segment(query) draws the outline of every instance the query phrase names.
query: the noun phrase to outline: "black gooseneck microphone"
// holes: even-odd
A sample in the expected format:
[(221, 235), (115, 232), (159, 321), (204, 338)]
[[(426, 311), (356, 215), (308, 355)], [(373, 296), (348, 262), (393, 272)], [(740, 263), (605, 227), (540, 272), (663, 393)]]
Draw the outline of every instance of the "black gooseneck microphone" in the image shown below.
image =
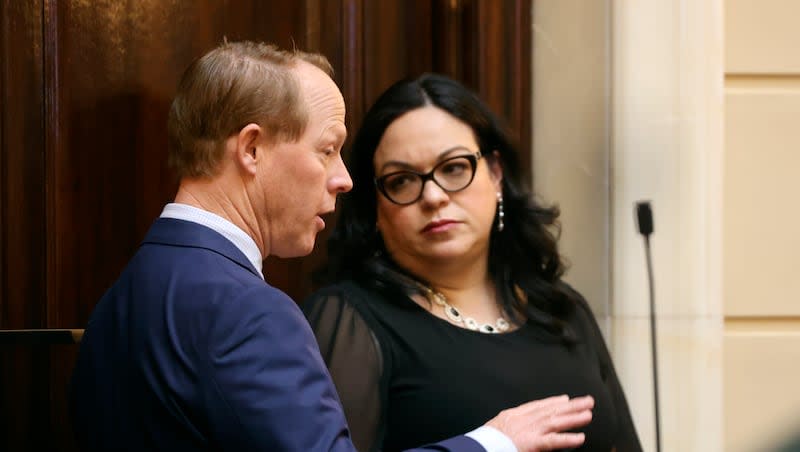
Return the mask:
[(661, 452), (659, 405), (658, 376), (658, 367), (656, 337), (655, 304), (655, 300), (653, 276), (650, 244), (649, 237), (654, 231), (653, 224), (653, 218), (650, 203), (649, 201), (638, 201), (635, 207), (636, 219), (639, 232), (643, 236), (645, 249), (647, 267), (649, 290), (652, 361), (654, 392), (655, 426), (656, 440), (656, 448), (657, 452)]

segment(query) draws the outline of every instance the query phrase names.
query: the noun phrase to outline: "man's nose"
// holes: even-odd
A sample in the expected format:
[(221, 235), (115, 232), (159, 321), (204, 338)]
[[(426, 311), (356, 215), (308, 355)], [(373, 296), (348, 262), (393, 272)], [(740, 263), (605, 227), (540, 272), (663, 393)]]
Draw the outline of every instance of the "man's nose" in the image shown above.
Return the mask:
[(349, 192), (353, 186), (353, 182), (347, 169), (340, 155), (329, 184), (330, 191), (336, 193), (342, 193)]

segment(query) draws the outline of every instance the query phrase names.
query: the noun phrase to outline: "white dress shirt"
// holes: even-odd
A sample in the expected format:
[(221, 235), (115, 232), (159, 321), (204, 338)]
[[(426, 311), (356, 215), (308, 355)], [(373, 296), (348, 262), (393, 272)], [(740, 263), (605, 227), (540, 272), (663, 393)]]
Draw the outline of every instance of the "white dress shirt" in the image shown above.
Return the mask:
[(173, 203), (169, 203), (164, 208), (160, 217), (178, 219), (193, 222), (207, 227), (217, 232), (222, 235), (230, 241), (244, 254), (258, 272), (262, 279), (264, 278), (262, 271), (263, 265), (263, 259), (256, 243), (250, 236), (237, 226), (228, 220), (220, 216), (205, 210), (185, 204)]

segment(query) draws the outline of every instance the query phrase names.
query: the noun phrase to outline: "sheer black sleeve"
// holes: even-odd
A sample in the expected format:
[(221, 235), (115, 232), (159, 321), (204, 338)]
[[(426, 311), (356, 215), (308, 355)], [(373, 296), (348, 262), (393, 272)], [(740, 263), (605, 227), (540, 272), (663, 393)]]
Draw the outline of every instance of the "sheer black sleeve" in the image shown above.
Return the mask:
[(384, 426), (385, 385), (383, 382), (385, 358), (376, 334), (364, 317), (370, 315), (356, 308), (358, 295), (346, 289), (333, 287), (313, 294), (302, 305), (303, 310), (310, 323), (318, 342), (323, 359), (327, 365), (340, 397), (350, 429), (353, 442), (359, 451), (380, 450)]
[(615, 441), (615, 452), (641, 452), (642, 449), (625, 396), (617, 375), (609, 352), (596, 320), (588, 304), (580, 294), (572, 290), (576, 297), (579, 307), (578, 311), (583, 318), (581, 323), (585, 325), (581, 332), (582, 336), (588, 341), (591, 348), (595, 350), (603, 377), (605, 383), (613, 401), (618, 425), (617, 435)]

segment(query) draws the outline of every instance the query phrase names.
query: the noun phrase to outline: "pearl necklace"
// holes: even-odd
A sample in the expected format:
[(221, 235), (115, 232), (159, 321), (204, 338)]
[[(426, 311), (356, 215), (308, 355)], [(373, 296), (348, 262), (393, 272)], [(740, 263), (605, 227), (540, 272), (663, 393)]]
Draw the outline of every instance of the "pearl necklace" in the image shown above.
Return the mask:
[(473, 318), (462, 315), (458, 309), (448, 303), (447, 299), (441, 292), (435, 291), (428, 287), (422, 286), (426, 293), (427, 298), (442, 307), (447, 318), (456, 325), (465, 327), (470, 330), (477, 331), (482, 333), (493, 334), (504, 332), (510, 328), (509, 322), (502, 317), (498, 318), (494, 325), (488, 323), (480, 324)]

